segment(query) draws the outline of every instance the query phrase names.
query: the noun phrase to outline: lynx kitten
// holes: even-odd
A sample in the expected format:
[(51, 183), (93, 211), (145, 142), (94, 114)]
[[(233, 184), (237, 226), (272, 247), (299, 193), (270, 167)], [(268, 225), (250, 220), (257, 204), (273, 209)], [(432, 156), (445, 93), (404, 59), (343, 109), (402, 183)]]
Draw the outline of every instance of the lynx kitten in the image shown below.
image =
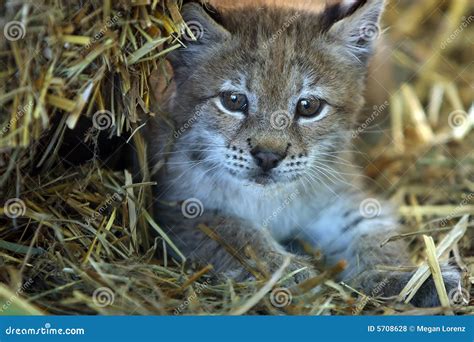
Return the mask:
[[(339, 278), (370, 294), (381, 282), (387, 283), (378, 295), (389, 296), (398, 294), (411, 276), (411, 272), (383, 271), (378, 265), (411, 266), (404, 242), (396, 241), (381, 246), (381, 242), (397, 233), (397, 219), (386, 202), (376, 200), (364, 191), (351, 161), (351, 133), (364, 101), (363, 96), (369, 60), (373, 51), (383, 0), (336, 2), (316, 12), (285, 6), (245, 5), (231, 10), (209, 11), (194, 2), (183, 6), (183, 18), (194, 30), (197, 40), (183, 40), (186, 46), (171, 53), (169, 59), (173, 69), (173, 85), (160, 109), (170, 116), (160, 115), (153, 123), (147, 136), (151, 164), (158, 163), (155, 174), (158, 185), (155, 192), (156, 218), (188, 260), (201, 265), (212, 264), (217, 274), (240, 280), (254, 276), (258, 272), (268, 275), (280, 267), (287, 256), (291, 261), (286, 272), (297, 271), (289, 283), (298, 283), (315, 274), (306, 256), (297, 253), (291, 248), (299, 239), (321, 251), (328, 266), (345, 259), (347, 266)], [(411, 302), (419, 306), (440, 305), (433, 280), (428, 279)], [(461, 274), (453, 267), (442, 265), (447, 291), (459, 284)], [(212, 239), (202, 228), (207, 226), (213, 233)]]

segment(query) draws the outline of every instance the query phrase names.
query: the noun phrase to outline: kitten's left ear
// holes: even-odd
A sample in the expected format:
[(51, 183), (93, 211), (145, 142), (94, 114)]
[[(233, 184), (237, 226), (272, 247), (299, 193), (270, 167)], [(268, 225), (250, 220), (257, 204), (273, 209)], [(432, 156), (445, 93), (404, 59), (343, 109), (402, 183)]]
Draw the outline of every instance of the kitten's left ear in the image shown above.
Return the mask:
[(342, 1), (326, 8), (323, 14), (323, 31), (325, 31), (338, 40), (342, 41), (349, 53), (350, 53), (365, 64), (372, 53), (374, 44), (379, 36), (381, 32), (379, 24), (380, 17), (384, 7), (384, 0), (342, 0)]
[[(197, 3), (186, 3), (182, 9), (182, 16), (191, 32), (196, 40), (192, 39), (193, 37), (186, 32), (181, 39), (185, 42), (185, 47), (173, 51), (167, 55), (167, 59), (171, 62), (175, 72), (182, 70), (186, 73), (190, 72), (187, 69), (194, 67), (199, 59), (205, 59), (206, 55), (215, 44), (221, 42), (230, 37), (230, 33), (223, 27), (206, 11), (204, 7)], [(215, 13), (216, 17), (219, 14)]]

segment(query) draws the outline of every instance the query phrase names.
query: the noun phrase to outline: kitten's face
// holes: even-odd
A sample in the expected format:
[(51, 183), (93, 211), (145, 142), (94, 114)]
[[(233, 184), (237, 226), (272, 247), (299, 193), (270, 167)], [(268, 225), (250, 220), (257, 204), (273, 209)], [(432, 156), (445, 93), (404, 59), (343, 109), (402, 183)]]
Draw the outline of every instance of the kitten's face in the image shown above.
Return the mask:
[[(202, 162), (201, 165), (242, 181), (263, 184), (290, 182), (305, 177), (311, 179), (316, 174), (323, 174), (328, 160), (333, 160), (337, 152), (343, 150), (349, 140), (351, 127), (363, 102), (362, 94), (366, 67), (363, 55), (357, 55), (346, 47), (343, 39), (338, 40), (329, 32), (314, 24), (315, 16), (301, 13), (270, 11), (264, 9), (259, 13), (254, 12), (234, 13), (223, 20), (226, 31), (219, 31), (208, 47), (199, 47), (206, 52), (192, 60), (190, 72), (182, 76), (178, 67), (178, 90), (174, 98), (174, 104), (190, 115), (183, 116), (179, 125), (194, 119), (188, 130), (177, 141), (187, 147), (194, 145), (190, 158)], [(359, 52), (368, 47), (358, 46)], [(211, 30), (203, 32), (212, 36)]]

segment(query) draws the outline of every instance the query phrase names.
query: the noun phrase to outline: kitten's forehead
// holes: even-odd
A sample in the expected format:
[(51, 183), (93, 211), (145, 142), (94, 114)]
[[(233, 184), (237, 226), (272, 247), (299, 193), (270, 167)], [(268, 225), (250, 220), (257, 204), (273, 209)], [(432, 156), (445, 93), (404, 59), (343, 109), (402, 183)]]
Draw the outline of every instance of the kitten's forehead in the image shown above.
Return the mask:
[(254, 6), (248, 6), (235, 10), (222, 12), (221, 21), (226, 30), (235, 36), (246, 37), (252, 42), (257, 42), (257, 41), (270, 43), (286, 36), (297, 36), (301, 39), (314, 38), (314, 34), (323, 29), (321, 26), (324, 14), (321, 12), (314, 12), (302, 9), (298, 9), (290, 7)]
[(273, 9), (265, 8), (254, 11), (240, 11), (224, 19), (224, 25), (232, 34), (232, 42), (233, 50), (226, 57), (233, 68), (242, 67), (241, 73), (247, 78), (247, 86), (252, 87), (249, 82), (256, 81), (283, 88), (287, 86), (293, 87), (297, 85), (301, 88), (315, 81), (315, 75), (318, 64), (324, 64), (324, 56), (318, 55), (318, 33), (315, 16), (309, 16), (303, 12), (285, 9)]
[(282, 80), (282, 74), (277, 77), (278, 82), (272, 82), (272, 78), (267, 74), (261, 70), (255, 69), (253, 72), (248, 74), (240, 73), (235, 77), (229, 79), (223, 80), (220, 89), (222, 91), (230, 91), (242, 93), (248, 93), (257, 92), (266, 86), (269, 86), (281, 89), (287, 88), (291, 88), (293, 93), (303, 94), (314, 93), (316, 88), (318, 88), (317, 81), (313, 73), (305, 73), (299, 72), (295, 69), (290, 75), (292, 77), (288, 77)]

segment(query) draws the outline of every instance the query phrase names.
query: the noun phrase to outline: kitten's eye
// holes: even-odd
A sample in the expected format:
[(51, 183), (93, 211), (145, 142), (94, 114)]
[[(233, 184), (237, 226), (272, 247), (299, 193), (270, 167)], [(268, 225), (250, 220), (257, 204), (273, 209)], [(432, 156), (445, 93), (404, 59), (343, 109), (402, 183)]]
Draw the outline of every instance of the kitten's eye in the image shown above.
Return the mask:
[(243, 94), (236, 93), (230, 92), (224, 92), (220, 94), (220, 99), (222, 104), (227, 110), (237, 112), (246, 112), (248, 106), (248, 102), (247, 97)]
[(304, 98), (299, 100), (297, 104), (296, 113), (298, 115), (304, 117), (312, 117), (316, 116), (320, 113), (323, 106), (323, 101), (320, 100), (315, 97), (307, 97), (309, 98)]

